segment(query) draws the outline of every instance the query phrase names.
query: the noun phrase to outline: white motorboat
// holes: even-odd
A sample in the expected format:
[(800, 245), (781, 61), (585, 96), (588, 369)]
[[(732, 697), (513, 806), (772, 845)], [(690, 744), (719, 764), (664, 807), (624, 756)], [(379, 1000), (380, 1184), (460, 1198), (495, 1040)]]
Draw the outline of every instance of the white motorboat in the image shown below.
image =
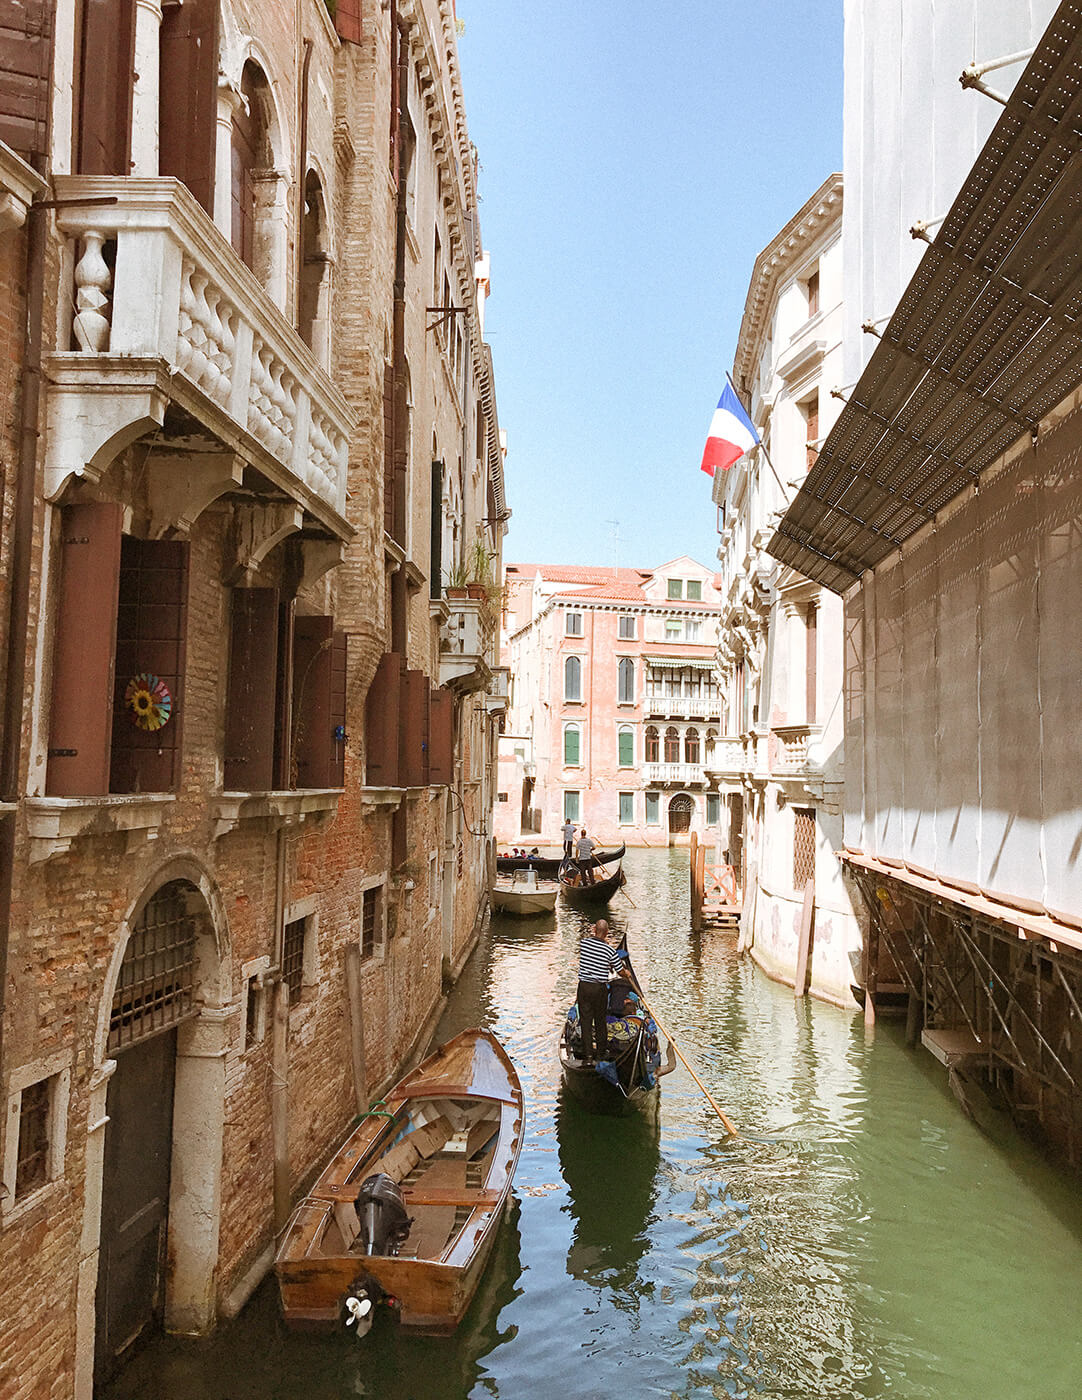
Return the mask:
[(514, 871), (507, 875), (497, 877), (492, 892), (492, 902), (495, 910), (518, 916), (540, 915), (554, 911), (557, 895), (560, 888), (558, 881), (540, 880), (535, 870), (528, 869)]

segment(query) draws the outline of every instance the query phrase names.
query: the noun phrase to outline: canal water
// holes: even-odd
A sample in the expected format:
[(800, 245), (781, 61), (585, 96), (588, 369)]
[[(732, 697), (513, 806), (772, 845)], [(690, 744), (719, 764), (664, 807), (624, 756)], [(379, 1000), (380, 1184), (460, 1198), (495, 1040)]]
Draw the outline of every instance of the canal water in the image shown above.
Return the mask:
[(794, 997), (737, 956), (731, 935), (689, 932), (687, 851), (630, 852), (627, 895), (612, 902), (611, 922), (624, 929), (648, 996), (742, 1136), (731, 1138), (682, 1067), (664, 1080), (659, 1114), (617, 1120), (592, 1116), (561, 1094), (555, 1049), (563, 1011), (573, 996), (580, 915), (566, 908), (537, 921), (496, 918), (452, 995), (437, 1039), (479, 1023), (500, 1035), (520, 1071), (529, 1111), (513, 1202), (482, 1286), (460, 1331), (451, 1339), (408, 1338), (382, 1318), (368, 1337), (291, 1335), (280, 1324), (273, 1280), (263, 1286), (243, 1314), (206, 1343), (160, 1341), (138, 1356), (108, 1392), (112, 1400), (345, 1400), (423, 1400), (630, 1397), (896, 1397), (906, 1400), (1075, 1400), (1082, 1392), (1082, 1202), (1076, 1181), (1056, 1171), (1003, 1123), (988, 1137), (961, 1114), (939, 1066), (888, 1023), (866, 1033), (861, 1017)]

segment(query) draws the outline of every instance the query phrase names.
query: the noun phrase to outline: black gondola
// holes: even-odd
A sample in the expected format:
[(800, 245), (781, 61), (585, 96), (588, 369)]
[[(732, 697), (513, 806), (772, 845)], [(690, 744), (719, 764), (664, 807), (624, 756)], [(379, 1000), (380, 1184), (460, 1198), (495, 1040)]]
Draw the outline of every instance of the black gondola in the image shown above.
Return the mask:
[[(508, 874), (516, 870), (525, 869), (536, 869), (539, 879), (556, 879), (564, 860), (562, 856), (555, 857), (539, 856), (503, 856), (497, 855), (496, 864), (498, 874)], [(592, 859), (592, 866), (605, 865), (622, 860), (626, 850), (626, 843), (619, 847), (609, 850), (599, 850)]]
[(558, 877), (561, 889), (571, 904), (578, 906), (603, 903), (607, 903), (626, 882), (626, 877), (620, 865), (613, 874), (594, 879), (592, 883), (583, 881), (577, 866), (572, 863), (565, 862), (561, 869)]
[[(582, 1060), (576, 1007), (572, 1009), (560, 1034), (559, 1057), (564, 1084), (589, 1110), (610, 1114), (621, 1114), (633, 1112), (656, 1099), (660, 1078), (675, 1069), (676, 1059), (672, 1044), (667, 1045), (666, 1062), (662, 1063), (658, 1027), (644, 1008), (640, 1016), (628, 1018), (610, 1018), (608, 1024), (611, 1058), (600, 1067)], [(626, 934), (619, 945), (626, 956)], [(628, 957), (627, 964), (636, 986), (637, 982)]]

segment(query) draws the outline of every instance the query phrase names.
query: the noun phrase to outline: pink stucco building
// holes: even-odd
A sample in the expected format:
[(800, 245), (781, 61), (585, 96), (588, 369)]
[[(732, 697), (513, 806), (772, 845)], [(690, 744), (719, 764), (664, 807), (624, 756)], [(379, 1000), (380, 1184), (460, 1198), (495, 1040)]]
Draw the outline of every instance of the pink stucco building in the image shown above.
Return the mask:
[(720, 606), (716, 575), (686, 555), (653, 569), (508, 564), (502, 660), (511, 670), (509, 714), (501, 741), (495, 827), (498, 846), (556, 844), (567, 816), (607, 844), (656, 845), (687, 841), (693, 829), (714, 845), (720, 840), (721, 796), (708, 775), (718, 737), (725, 733), (725, 700), (718, 687), (714, 666)]

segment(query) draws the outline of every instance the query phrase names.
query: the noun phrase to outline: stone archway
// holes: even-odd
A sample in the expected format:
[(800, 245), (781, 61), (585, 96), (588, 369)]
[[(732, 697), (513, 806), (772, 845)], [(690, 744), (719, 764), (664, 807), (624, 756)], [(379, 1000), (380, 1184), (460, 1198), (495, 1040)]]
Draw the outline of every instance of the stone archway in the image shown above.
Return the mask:
[[(115, 1355), (156, 1324), (171, 1332), (196, 1336), (214, 1326), (225, 1105), (225, 1062), (234, 1007), (222, 904), (213, 883), (194, 861), (176, 860), (158, 872), (132, 906), (120, 928), (99, 1008), (94, 1070), (90, 1083), (85, 1201), (76, 1318), (76, 1398), (91, 1400), (95, 1376), (115, 1363)], [(147, 1215), (147, 1229), (134, 1239), (117, 1237), (117, 1187), (124, 1188), (126, 1134), (142, 1119), (146, 1150), (161, 1157), (145, 1201), (134, 1204)], [(146, 1287), (148, 1278), (154, 1295), (149, 1310), (133, 1297), (126, 1312), (121, 1297), (98, 1296), (102, 1290)], [(134, 1244), (135, 1258), (122, 1256)]]

